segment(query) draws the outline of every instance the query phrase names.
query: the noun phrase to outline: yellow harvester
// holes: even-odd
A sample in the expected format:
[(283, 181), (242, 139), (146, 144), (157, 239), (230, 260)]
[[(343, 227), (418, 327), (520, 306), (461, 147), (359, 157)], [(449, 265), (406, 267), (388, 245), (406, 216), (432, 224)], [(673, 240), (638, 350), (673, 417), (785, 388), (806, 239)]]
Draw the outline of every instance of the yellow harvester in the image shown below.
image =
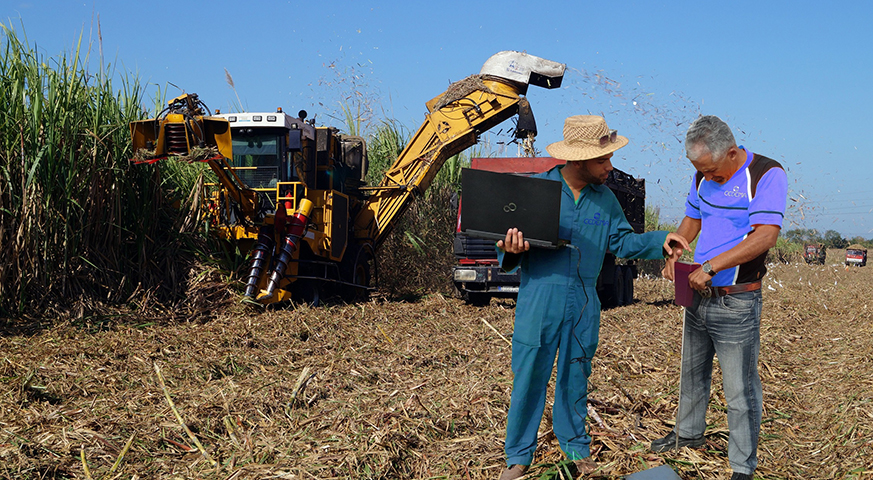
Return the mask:
[(194, 93), (171, 100), (167, 109), (156, 118), (130, 123), (136, 162), (151, 162), (171, 157), (208, 162), (220, 181), (207, 189), (204, 201), (216, 231), (224, 238), (239, 245), (251, 258), (246, 275), (246, 295), (265, 305), (295, 298), (315, 304), (326, 286), (335, 286), (350, 300), (363, 299), (375, 285), (377, 249), (413, 199), (427, 189), (446, 160), (477, 143), (480, 134), (517, 114), (516, 136), (525, 139), (535, 135), (535, 122), (525, 95), (530, 84), (550, 89), (560, 87), (566, 65), (519, 52), (503, 51), (488, 59), (479, 73), (451, 85), (445, 92), (428, 102), (424, 122), (377, 186), (364, 185), (367, 168), (366, 142), (360, 137), (340, 134), (334, 127), (315, 127), (302, 110), (295, 118), (281, 111), (211, 115)]

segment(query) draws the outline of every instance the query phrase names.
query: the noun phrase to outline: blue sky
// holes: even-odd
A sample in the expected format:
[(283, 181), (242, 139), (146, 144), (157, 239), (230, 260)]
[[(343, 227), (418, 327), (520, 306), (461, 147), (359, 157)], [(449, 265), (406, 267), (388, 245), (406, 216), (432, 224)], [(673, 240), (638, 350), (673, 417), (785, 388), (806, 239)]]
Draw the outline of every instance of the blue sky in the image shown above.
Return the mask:
[[(541, 150), (560, 138), (564, 117), (577, 114), (604, 114), (609, 124), (632, 141), (613, 158), (615, 166), (647, 180), (649, 204), (660, 206), (663, 220), (679, 221), (693, 170), (680, 143), (689, 122), (700, 113), (719, 115), (733, 127), (738, 143), (781, 162), (789, 173), (789, 211), (784, 228), (834, 229), (846, 237), (873, 238), (873, 136), (868, 91), (873, 82), (873, 2), (739, 1), (490, 2), (316, 1), (167, 1), (133, 2), (125, 0), (31, 1), (0, 0), (0, 21), (49, 57), (73, 50), (81, 33), (93, 71), (103, 62), (139, 77), (153, 97), (160, 87), (170, 97), (193, 91), (211, 108), (229, 111), (240, 102), (247, 111), (283, 109), (290, 114), (304, 108), (321, 123), (344, 127), (338, 116), (340, 102), (371, 107), (378, 119), (394, 118), (412, 133), (424, 118), (425, 102), (442, 93), (450, 83), (477, 72), (490, 55), (503, 50), (518, 50), (567, 64), (568, 70), (561, 90), (530, 89), (528, 94), (540, 131), (536, 145)], [(511, 157), (517, 153), (503, 133), (513, 125), (509, 121), (482, 138), (485, 150)], [(232, 75), (236, 92), (227, 84), (225, 70)]]

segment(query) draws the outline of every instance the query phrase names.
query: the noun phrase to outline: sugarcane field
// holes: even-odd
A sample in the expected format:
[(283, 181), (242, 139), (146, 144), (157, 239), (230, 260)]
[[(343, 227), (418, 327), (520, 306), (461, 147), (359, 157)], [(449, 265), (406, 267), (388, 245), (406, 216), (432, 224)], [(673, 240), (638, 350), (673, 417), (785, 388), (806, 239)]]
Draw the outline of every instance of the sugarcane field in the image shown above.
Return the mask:
[[(2, 337), (4, 394), (0, 398), (2, 476), (13, 478), (305, 478), (496, 478), (503, 465), (502, 445), (511, 384), (512, 301), (493, 300), (488, 307), (473, 307), (447, 294), (434, 293), (403, 301), (378, 296), (362, 304), (256, 312), (233, 305), (226, 289), (205, 278), (193, 293), (220, 307), (207, 313), (192, 307), (183, 314), (127, 314), (97, 326), (74, 317), (19, 332), (7, 324)], [(871, 268), (846, 268), (838, 262), (816, 267), (796, 262), (770, 264), (763, 294), (760, 371), (764, 387), (764, 409), (758, 474), (765, 479), (868, 478), (873, 456), (873, 378), (871, 374)], [(600, 347), (594, 362), (588, 405), (592, 453), (601, 468), (594, 478), (618, 478), (666, 463), (685, 479), (722, 478), (711, 473), (725, 470), (727, 433), (724, 398), (712, 395), (705, 447), (664, 454), (649, 453), (648, 442), (669, 432), (676, 410), (682, 308), (674, 305), (672, 283), (660, 278), (639, 278), (634, 304), (603, 311)], [(531, 478), (558, 478), (563, 456), (550, 430), (548, 401)], [(718, 392), (719, 373), (714, 373), (714, 392)]]
[[(471, 226), (473, 195), (461, 202), (462, 188), (476, 170), (530, 184), (529, 176), (606, 164), (599, 184), (593, 175), (576, 190), (552, 181), (557, 208), (529, 210), (525, 219), (562, 221), (561, 191), (579, 198), (586, 185), (601, 187), (615, 216), (588, 215), (572, 228), (617, 228), (604, 252), (560, 238), (532, 248), (579, 252), (575, 273), (587, 298), (572, 314), (600, 316), (586, 393), (573, 412), (585, 422), (594, 470), (581, 473), (554, 433), (568, 407), (556, 399), (557, 372), (553, 366), (532, 462), (517, 479), (730, 480), (728, 409), (719, 362), (715, 360), (702, 445), (655, 452), (650, 444), (672, 433), (677, 421), (684, 314), (678, 296), (692, 293), (688, 277), (672, 282), (668, 246), (696, 205), (686, 201), (712, 176), (686, 155), (686, 129), (709, 111), (677, 90), (657, 96), (643, 74), (621, 81), (575, 60), (544, 58), (519, 50), (490, 51), (433, 91), (423, 89), (414, 109), (422, 124), (409, 127), (396, 118), (390, 92), (346, 43), (336, 56), (319, 49), (320, 78), (306, 80), (308, 92), (277, 95), (276, 105), (249, 107), (241, 82), (259, 61), (238, 64), (233, 73), (218, 62), (195, 73), (219, 79), (231, 105), (212, 110), (194, 82), (121, 73), (130, 67), (104, 53), (99, 16), (89, 38), (83, 29), (72, 52), (48, 54), (13, 21), (0, 21), (0, 479), (200, 479), (233, 480), (424, 479), (497, 480), (507, 468), (507, 428), (513, 384), (513, 342), (522, 343), (516, 330), (517, 294), (533, 276), (527, 263), (515, 274), (505, 264), (544, 258), (510, 250), (506, 225), (484, 233)], [(763, 408), (755, 472), (739, 478), (772, 480), (873, 479), (873, 266), (866, 266), (867, 250), (873, 243), (863, 222), (846, 237), (794, 174), (807, 166), (781, 156), (766, 168), (787, 172), (788, 185), (726, 189), (721, 199), (749, 196), (741, 211), (763, 190), (788, 187), (787, 207), (763, 211), (785, 223), (749, 223), (742, 239), (770, 230), (775, 246), (731, 265), (738, 270), (760, 259), (767, 271), (758, 281), (700, 284), (705, 297), (761, 291), (759, 373), (763, 387)], [(589, 139), (599, 155), (560, 159), (540, 141), (532, 111), (550, 95), (576, 109), (573, 117), (539, 118), (539, 134), (571, 137), (570, 119), (595, 119), (604, 127)], [(427, 85), (429, 64), (410, 52), (399, 83)], [(597, 259), (597, 299), (588, 296), (579, 265)], [(625, 238), (656, 238), (666, 239), (617, 259)], [(245, 33), (225, 36), (229, 57), (248, 57)], [(763, 150), (771, 147), (746, 125), (735, 127), (737, 138)], [(511, 188), (479, 189), (484, 200), (506, 192), (525, 198)], [(497, 214), (516, 212), (515, 199), (497, 202)], [(699, 237), (680, 256), (690, 267)], [(716, 278), (708, 258), (698, 258), (702, 272)], [(276, 82), (304, 75), (295, 67)]]

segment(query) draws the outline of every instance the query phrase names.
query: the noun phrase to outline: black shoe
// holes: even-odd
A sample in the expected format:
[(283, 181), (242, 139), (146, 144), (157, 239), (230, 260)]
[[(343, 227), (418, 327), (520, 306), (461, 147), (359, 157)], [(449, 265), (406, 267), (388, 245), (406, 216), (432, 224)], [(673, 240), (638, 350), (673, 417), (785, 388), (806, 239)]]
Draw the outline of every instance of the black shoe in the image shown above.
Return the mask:
[(753, 475), (734, 472), (732, 475), (731, 480), (753, 480)]
[[(676, 449), (676, 433), (671, 431), (668, 435), (660, 439), (655, 440), (651, 442), (650, 450), (657, 453), (664, 452)], [(679, 437), (678, 448), (686, 447), (695, 448), (705, 444), (705, 440), (703, 437), (695, 438), (687, 438)]]

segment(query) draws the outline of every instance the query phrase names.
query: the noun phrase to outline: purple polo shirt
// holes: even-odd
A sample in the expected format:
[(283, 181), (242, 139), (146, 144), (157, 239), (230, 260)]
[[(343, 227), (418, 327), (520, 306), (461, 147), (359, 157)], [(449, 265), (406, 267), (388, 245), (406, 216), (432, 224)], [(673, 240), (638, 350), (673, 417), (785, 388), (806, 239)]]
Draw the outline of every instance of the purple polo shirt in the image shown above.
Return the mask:
[[(686, 216), (701, 220), (701, 229), (694, 255), (694, 262), (701, 263), (735, 247), (753, 230), (752, 225), (774, 225), (782, 227), (787, 198), (787, 175), (778, 162), (760, 155), (756, 155), (740, 146), (748, 155), (742, 167), (724, 184), (701, 179), (698, 184), (696, 173), (692, 178), (692, 185), (686, 203)], [(724, 286), (760, 280), (766, 272), (765, 260), (767, 251), (758, 257), (738, 266), (718, 272), (712, 279), (712, 286)]]

